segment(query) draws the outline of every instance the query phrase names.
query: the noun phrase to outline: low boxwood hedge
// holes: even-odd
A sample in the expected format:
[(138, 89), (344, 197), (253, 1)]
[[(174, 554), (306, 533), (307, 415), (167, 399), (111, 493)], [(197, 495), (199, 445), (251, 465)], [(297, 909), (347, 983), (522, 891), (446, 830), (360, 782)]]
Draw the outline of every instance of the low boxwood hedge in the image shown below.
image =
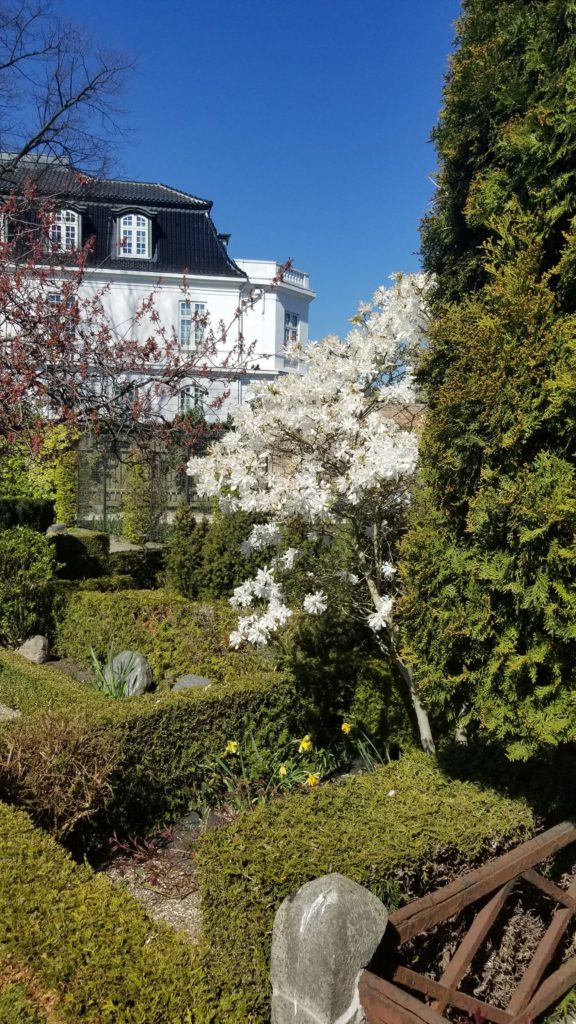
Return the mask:
[(69, 531), (65, 534), (53, 534), (49, 539), (54, 546), (57, 561), (60, 566), (58, 573), (61, 579), (76, 580), (94, 577), (100, 577), (106, 574), (109, 568), (109, 559), (110, 537), (106, 533), (77, 528)]
[(123, 575), (129, 575), (133, 581), (132, 586), (137, 589), (157, 589), (160, 585), (160, 579), (164, 570), (165, 558), (163, 549), (157, 548), (147, 548), (143, 550), (135, 550), (119, 551), (111, 553), (109, 559), (109, 571), (114, 574)]
[(54, 521), (54, 500), (50, 499), (15, 498), (0, 498), (0, 530), (11, 529), (17, 526), (25, 526), (43, 533)]
[(263, 1024), (270, 1019), (269, 962), (273, 918), (283, 899), (311, 879), (337, 871), (361, 883), (393, 908), (481, 858), (527, 837), (534, 828), (533, 816), (526, 803), (503, 797), (496, 792), (444, 776), (432, 759), (417, 752), (372, 773), (272, 802), (238, 818), (232, 825), (207, 833), (198, 844), (196, 859), (202, 899), (203, 931), (206, 942), (204, 966), (208, 983), (203, 988), (202, 1018), (246, 1024)]
[(216, 681), (230, 680), (271, 666), (271, 654), (267, 651), (233, 651), (229, 645), (229, 634), (235, 627), (237, 615), (226, 602), (191, 602), (168, 590), (142, 590), (111, 593), (84, 592), (71, 594), (62, 612), (56, 631), (56, 648), (61, 656), (88, 664), (90, 648), (101, 658), (105, 657), (111, 644), (115, 651), (128, 648), (140, 650), (150, 662), (156, 682), (160, 682), (166, 675), (174, 677), (186, 673), (198, 673)]
[[(119, 751), (110, 775), (101, 780), (104, 787), (94, 792), (95, 807), (86, 809), (83, 818), (90, 821), (90, 830), (110, 835), (111, 830), (141, 832), (161, 823), (196, 801), (209, 799), (208, 781), (211, 774), (202, 766), (222, 751), (226, 740), (251, 730), (261, 749), (287, 742), (294, 729), (294, 695), (291, 682), (276, 673), (258, 673), (232, 681), (217, 683), (205, 690), (163, 691), (125, 700), (113, 700), (49, 667), (32, 665), (16, 654), (0, 650), (0, 702), (22, 711), (24, 717), (2, 724), (6, 742), (19, 744), (26, 752), (30, 768), (19, 789), (8, 771), (0, 772), (0, 789), (17, 799), (19, 790), (27, 807), (42, 821), (53, 820), (46, 805), (46, 783), (42, 772), (35, 773), (34, 752), (42, 763), (48, 755), (58, 759), (58, 770), (64, 774), (67, 749), (74, 755), (87, 723), (98, 733), (109, 733)], [(63, 781), (58, 776), (58, 799), (62, 797)], [(78, 808), (72, 802), (69, 814), (76, 815)], [(71, 776), (71, 791), (75, 791), (76, 783)], [(70, 721), (78, 721), (78, 729), (73, 729)]]
[(112, 885), (104, 875), (94, 875), (88, 867), (77, 865), (55, 841), (34, 827), (25, 813), (0, 803), (0, 976), (8, 979), (5, 986), (0, 983), (0, 1003), (3, 1024), (37, 1024), (44, 1020), (85, 1024), (190, 1024), (197, 1019), (193, 1008), (199, 968), (194, 948), (167, 926), (153, 922), (140, 905), (124, 890)]

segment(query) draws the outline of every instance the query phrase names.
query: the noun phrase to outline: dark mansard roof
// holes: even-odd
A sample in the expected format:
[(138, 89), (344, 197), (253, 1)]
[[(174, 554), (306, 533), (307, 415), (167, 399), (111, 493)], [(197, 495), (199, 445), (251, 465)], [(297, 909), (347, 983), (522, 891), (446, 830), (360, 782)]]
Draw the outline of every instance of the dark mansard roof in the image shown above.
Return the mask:
[[(187, 273), (191, 275), (242, 278), (246, 276), (229, 256), (223, 238), (217, 232), (210, 215), (213, 202), (189, 194), (163, 184), (98, 178), (77, 174), (68, 164), (47, 160), (21, 161), (15, 170), (3, 174), (0, 180), (0, 190), (4, 193), (21, 192), (31, 179), (38, 194), (49, 197), (56, 207), (76, 209), (81, 215), (82, 243), (94, 237), (94, 246), (90, 260), (90, 264), (109, 269), (149, 271), (159, 273)], [(118, 255), (118, 218), (129, 212), (142, 213), (150, 218), (152, 235), (151, 257), (143, 259)]]

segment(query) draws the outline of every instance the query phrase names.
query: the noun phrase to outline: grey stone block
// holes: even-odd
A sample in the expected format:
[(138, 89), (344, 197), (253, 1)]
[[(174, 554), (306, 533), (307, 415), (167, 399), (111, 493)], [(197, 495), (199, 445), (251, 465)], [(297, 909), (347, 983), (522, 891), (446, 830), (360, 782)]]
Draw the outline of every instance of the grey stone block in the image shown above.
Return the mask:
[(117, 675), (121, 673), (125, 676), (125, 697), (141, 695), (152, 688), (152, 670), (146, 658), (139, 652), (126, 650), (120, 653), (113, 659), (112, 666), (113, 673)]
[(211, 685), (211, 681), (207, 678), (192, 674), (185, 674), (177, 679), (177, 680), (173, 687), (173, 690), (183, 690), (193, 688), (205, 688)]
[(46, 536), (48, 537), (56, 535), (68, 535), (68, 530), (65, 524), (60, 523), (56, 523), (49, 526), (46, 531)]
[(36, 664), (42, 664), (49, 660), (49, 642), (47, 638), (41, 635), (36, 635), (26, 640), (16, 651), (23, 657)]
[(388, 920), (387, 910), (378, 898), (363, 887), (340, 874), (334, 873), (306, 884), (293, 896), (286, 899), (277, 912), (274, 925), (271, 966), (272, 1000), (272, 1024), (360, 1024), (364, 1019), (359, 1000), (357, 983), (360, 972), (368, 965), (382, 939)]

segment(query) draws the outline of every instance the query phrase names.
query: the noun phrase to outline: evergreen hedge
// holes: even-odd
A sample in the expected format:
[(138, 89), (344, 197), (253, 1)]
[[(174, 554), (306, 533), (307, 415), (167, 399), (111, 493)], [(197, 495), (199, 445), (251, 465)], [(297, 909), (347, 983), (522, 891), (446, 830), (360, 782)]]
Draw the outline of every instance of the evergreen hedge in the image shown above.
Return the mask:
[(42, 533), (54, 522), (54, 501), (50, 499), (20, 498), (6, 497), (8, 498), (0, 498), (0, 530), (11, 529), (18, 526), (24, 526)]
[(38, 1024), (46, 1020), (85, 1024), (191, 1024), (196, 1018), (193, 1011), (194, 991), (200, 971), (193, 947), (168, 927), (154, 922), (127, 892), (111, 883), (104, 875), (94, 875), (88, 867), (75, 864), (67, 853), (46, 834), (33, 827), (26, 813), (0, 803), (0, 978), (0, 1011), (3, 1024)]
[[(19, 656), (0, 650), (0, 702), (24, 712), (22, 718), (2, 724), (4, 750), (15, 742), (27, 767), (24, 779), (15, 779), (10, 766), (16, 759), (0, 757), (0, 790), (25, 804), (37, 819), (66, 834), (80, 811), (94, 833), (109, 835), (114, 830), (140, 833), (162, 823), (197, 800), (210, 801), (209, 775), (202, 766), (222, 752), (226, 740), (251, 730), (259, 746), (266, 749), (288, 741), (294, 717), (294, 698), (292, 685), (276, 673), (261, 673), (218, 684), (203, 690), (167, 691), (116, 701), (49, 667), (32, 665)], [(77, 790), (75, 773), (83, 735), (100, 734), (105, 762), (93, 791)], [(47, 779), (61, 801), (68, 767), (70, 772), (70, 803), (62, 808), (51, 807), (44, 767), (46, 759), (54, 758), (54, 770)], [(97, 778), (97, 760), (93, 772)]]
[(198, 994), (198, 1012), (201, 1019), (248, 1024), (264, 1024), (270, 1019), (269, 963), (273, 917), (284, 898), (315, 877), (338, 871), (374, 891), (391, 909), (435, 886), (481, 858), (527, 838), (535, 828), (532, 813), (524, 802), (503, 797), (494, 791), (444, 776), (431, 758), (417, 752), (370, 774), (278, 800), (239, 817), (233, 824), (205, 834), (197, 847), (196, 862), (201, 889), (206, 983)]
[(57, 561), (60, 566), (58, 574), (62, 579), (75, 580), (104, 576), (109, 570), (109, 558), (110, 538), (107, 533), (77, 528), (62, 534), (50, 535), (49, 540), (53, 544)]
[(191, 602), (169, 591), (123, 591), (116, 593), (94, 593), (89, 591), (70, 595), (61, 613), (56, 632), (56, 648), (61, 656), (88, 664), (91, 647), (100, 659), (105, 657), (111, 644), (115, 652), (125, 649), (139, 649), (150, 662), (156, 683), (160, 683), (165, 676), (175, 677), (184, 673), (198, 673), (216, 681), (231, 679), (254, 671), (258, 672), (271, 664), (270, 651), (258, 652), (254, 650), (234, 651), (229, 646), (229, 634), (235, 626), (237, 615), (226, 602)]
[[(471, 865), (482, 856), (529, 837), (535, 826), (525, 804), (443, 776), (432, 760), (415, 754), (374, 773), (279, 800), (241, 816), (231, 825), (205, 834), (195, 852), (202, 899), (203, 935), (200, 947), (191, 947), (166, 927), (153, 923), (129, 895), (85, 866), (77, 866), (49, 836), (35, 829), (23, 812), (0, 803), (0, 971), (10, 978), (10, 965), (18, 964), (20, 984), (0, 994), (0, 1006), (17, 1007), (5, 1024), (36, 1024), (32, 994), (51, 993), (56, 1014), (71, 1024), (209, 1024), (266, 1024), (271, 1016), (268, 968), (273, 918), (282, 900), (312, 878), (338, 870), (370, 888), (391, 908)], [(33, 990), (25, 991), (28, 972), (35, 982)]]
[(576, 739), (576, 415), (576, 190), (574, 77), (576, 73), (576, 6), (563, 0), (464, 0), (458, 31), (459, 47), (451, 60), (443, 113), (435, 133), (440, 162), (439, 186), (433, 209), (424, 224), (422, 242), (425, 267), (438, 275), (429, 340), (419, 371), (429, 407), (422, 436), (420, 477), (403, 552), (404, 603), (399, 610), (405, 650), (424, 698), (452, 729), (458, 719), (472, 738), (478, 734), (501, 745), (510, 758), (523, 759)]

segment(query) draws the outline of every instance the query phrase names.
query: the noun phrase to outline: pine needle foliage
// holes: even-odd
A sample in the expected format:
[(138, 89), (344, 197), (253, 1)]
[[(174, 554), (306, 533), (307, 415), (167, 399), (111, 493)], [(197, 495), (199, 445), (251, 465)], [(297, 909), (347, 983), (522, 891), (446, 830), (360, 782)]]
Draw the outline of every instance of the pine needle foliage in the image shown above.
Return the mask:
[(511, 758), (523, 758), (576, 737), (576, 161), (576, 4), (570, 0), (465, 0), (459, 28), (459, 48), (453, 58), (445, 91), (445, 107), (435, 135), (440, 161), (440, 187), (435, 207), (423, 225), (423, 252), (427, 268), (439, 274), (428, 347), (419, 371), (429, 405), (423, 436), (420, 479), (403, 548), (404, 599), (401, 614), (407, 653), (428, 701), (454, 725), (457, 720), (501, 743)]

